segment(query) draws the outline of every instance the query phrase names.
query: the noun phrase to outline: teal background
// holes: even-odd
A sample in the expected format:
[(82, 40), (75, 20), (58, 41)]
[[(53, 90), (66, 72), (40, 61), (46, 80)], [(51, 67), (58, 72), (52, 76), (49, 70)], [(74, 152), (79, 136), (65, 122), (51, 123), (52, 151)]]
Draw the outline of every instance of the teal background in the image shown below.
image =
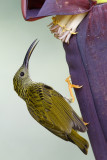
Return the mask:
[[(0, 0), (0, 97), (1, 95), (0, 102), (0, 159), (3, 160), (60, 160), (79, 160), (94, 160), (93, 152), (90, 145), (89, 152), (87, 156), (82, 153), (74, 144), (65, 141), (55, 136), (37, 123), (30, 115), (27, 109), (25, 102), (14, 92), (13, 85), (13, 77), (15, 73), (21, 65), (23, 61), (26, 52), (30, 45), (37, 37), (40, 41), (33, 53), (30, 62), (30, 66), (29, 66), (31, 78), (35, 81), (45, 83), (51, 86), (59, 92), (65, 97), (70, 97), (67, 85), (65, 79), (69, 76), (69, 72), (68, 67), (66, 62), (65, 53), (61, 42), (55, 38), (50, 32), (47, 26), (51, 21), (51, 17), (45, 18), (38, 21), (32, 22), (27, 22), (23, 19), (21, 11), (21, 6), (20, 1), (16, 0), (12, 0), (8, 1), (4, 0)], [(77, 100), (72, 105), (76, 112), (81, 116)], [(86, 133), (79, 133), (83, 136), (89, 141), (88, 137)]]

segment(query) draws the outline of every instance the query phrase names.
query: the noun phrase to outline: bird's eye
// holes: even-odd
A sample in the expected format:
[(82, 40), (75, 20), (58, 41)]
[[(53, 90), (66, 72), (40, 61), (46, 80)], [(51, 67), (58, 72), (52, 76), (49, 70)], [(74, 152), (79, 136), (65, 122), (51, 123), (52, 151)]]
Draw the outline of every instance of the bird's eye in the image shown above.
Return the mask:
[(21, 77), (24, 76), (24, 72), (21, 72), (20, 75)]

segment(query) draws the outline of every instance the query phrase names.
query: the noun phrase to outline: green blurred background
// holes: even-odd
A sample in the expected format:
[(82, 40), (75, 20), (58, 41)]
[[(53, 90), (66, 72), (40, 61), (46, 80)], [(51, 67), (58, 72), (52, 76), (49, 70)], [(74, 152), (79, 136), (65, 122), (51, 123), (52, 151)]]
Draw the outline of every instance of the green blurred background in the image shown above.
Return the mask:
[[(10, 0), (8, 1), (4, 0), (0, 0), (0, 86), (0, 122), (0, 159), (3, 160), (60, 160), (94, 160), (93, 152), (90, 145), (88, 156), (84, 155), (76, 146), (59, 138), (55, 136), (37, 123), (30, 115), (27, 110), (25, 102), (20, 98), (16, 94), (13, 89), (13, 77), (15, 73), (22, 63), (26, 52), (31, 43), (32, 43), (37, 37), (40, 41), (33, 54), (30, 60), (30, 73), (31, 77), (34, 81), (41, 82), (45, 83), (51, 86), (59, 92), (64, 96), (69, 98), (70, 97), (67, 85), (65, 81), (66, 77), (69, 76), (69, 72), (67, 64), (64, 50), (60, 41), (54, 38), (54, 37), (50, 32), (47, 26), (51, 21), (51, 17), (45, 18), (38, 21), (32, 22), (28, 22), (24, 21), (21, 11), (21, 4), (19, 0)], [(81, 116), (78, 104), (76, 100), (72, 105), (76, 112)], [(89, 142), (88, 137), (86, 133), (80, 135), (84, 136)]]

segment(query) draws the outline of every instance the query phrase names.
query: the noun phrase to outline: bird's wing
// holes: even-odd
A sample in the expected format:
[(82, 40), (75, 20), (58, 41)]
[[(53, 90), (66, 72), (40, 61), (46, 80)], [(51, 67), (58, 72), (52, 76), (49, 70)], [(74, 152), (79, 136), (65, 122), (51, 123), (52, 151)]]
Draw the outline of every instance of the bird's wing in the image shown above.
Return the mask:
[(28, 108), (28, 109), (31, 114), (38, 122), (51, 131), (69, 133), (67, 134), (71, 133), (72, 128), (79, 131), (83, 132), (87, 130), (87, 128), (79, 117), (71, 107), (66, 101), (61, 94), (54, 90), (50, 87), (46, 85), (39, 83), (30, 87), (29, 92), (29, 103), (27, 104)]

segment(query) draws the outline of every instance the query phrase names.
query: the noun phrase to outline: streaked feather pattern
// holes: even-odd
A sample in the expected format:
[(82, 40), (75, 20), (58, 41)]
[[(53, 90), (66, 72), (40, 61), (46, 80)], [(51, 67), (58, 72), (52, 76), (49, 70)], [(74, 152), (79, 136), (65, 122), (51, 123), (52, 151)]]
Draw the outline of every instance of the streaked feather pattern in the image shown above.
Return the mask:
[[(29, 87), (28, 94), (29, 100), (26, 101), (28, 108), (29, 111), (32, 116), (32, 113), (34, 111), (36, 116), (33, 116), (35, 119), (45, 127), (48, 129), (52, 128), (52, 129), (56, 130), (56, 127), (58, 131), (66, 132), (67, 134), (71, 133), (72, 128), (79, 131), (84, 132), (88, 129), (87, 128), (82, 121), (71, 107), (66, 101), (61, 94), (60, 94), (49, 86), (46, 85), (41, 83), (34, 83)], [(39, 117), (39, 119), (37, 118), (35, 117)], [(32, 108), (32, 112), (31, 110), (31, 108)], [(38, 99), (37, 97), (38, 94)], [(32, 107), (29, 106), (34, 106)], [(49, 124), (49, 128), (48, 127)], [(29, 109), (30, 108), (30, 111)]]

